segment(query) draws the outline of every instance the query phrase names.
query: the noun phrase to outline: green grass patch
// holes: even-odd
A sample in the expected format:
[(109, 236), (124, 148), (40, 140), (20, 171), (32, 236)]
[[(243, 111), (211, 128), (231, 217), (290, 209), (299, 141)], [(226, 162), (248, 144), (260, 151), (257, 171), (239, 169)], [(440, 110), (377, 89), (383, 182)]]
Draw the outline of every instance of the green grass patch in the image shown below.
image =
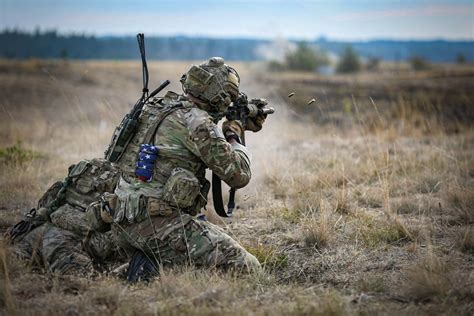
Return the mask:
[(23, 142), (19, 141), (13, 145), (8, 147), (0, 148), (0, 162), (7, 164), (23, 164), (31, 161), (38, 158), (43, 156), (38, 152), (30, 149), (24, 148), (22, 143)]
[(390, 244), (395, 245), (402, 242), (413, 241), (415, 240), (415, 235), (410, 228), (396, 217), (384, 219), (378, 219), (366, 214), (359, 214), (358, 219), (356, 223), (357, 227), (355, 234), (357, 235), (356, 239), (362, 240), (364, 244), (370, 247), (374, 247), (383, 244)]
[(288, 256), (278, 251), (274, 246), (259, 243), (255, 246), (251, 246), (245, 247), (251, 254), (255, 256), (265, 269), (273, 270), (286, 267), (288, 264)]
[(370, 275), (372, 276), (367, 276), (363, 278), (359, 281), (358, 286), (359, 291), (371, 293), (382, 293), (386, 292), (388, 288), (383, 277), (384, 276), (376, 275)]
[(278, 216), (283, 220), (286, 222), (293, 224), (295, 224), (299, 222), (301, 217), (301, 213), (298, 209), (285, 207), (283, 209), (282, 207), (279, 213), (278, 211)]

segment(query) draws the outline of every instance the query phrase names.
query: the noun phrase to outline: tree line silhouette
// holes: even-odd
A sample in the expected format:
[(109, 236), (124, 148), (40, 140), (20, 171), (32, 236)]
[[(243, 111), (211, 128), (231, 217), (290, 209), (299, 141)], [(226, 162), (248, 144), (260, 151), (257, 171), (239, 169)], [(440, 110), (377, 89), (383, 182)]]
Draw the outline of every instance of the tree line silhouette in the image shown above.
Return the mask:
[[(0, 32), (0, 58), (10, 58), (21, 59), (32, 58), (109, 59), (138, 59), (138, 51), (135, 36), (103, 36), (99, 37), (85, 34), (61, 34), (54, 30), (27, 32), (14, 29), (6, 29)], [(333, 41), (321, 38), (307, 43), (318, 46), (322, 50), (338, 55), (343, 54), (346, 47), (351, 46), (361, 57), (370, 58), (376, 57), (385, 60), (397, 61), (408, 60), (413, 56), (420, 56), (432, 62), (455, 62), (461, 54), (467, 62), (474, 62), (474, 41), (403, 41), (381, 40), (358, 42)], [(148, 36), (146, 40), (147, 57), (151, 59), (172, 60), (201, 60), (213, 56), (221, 56), (228, 60), (239, 60), (246, 61), (263, 59), (257, 49), (260, 45), (269, 44), (270, 40), (253, 39), (189, 37), (183, 36)]]

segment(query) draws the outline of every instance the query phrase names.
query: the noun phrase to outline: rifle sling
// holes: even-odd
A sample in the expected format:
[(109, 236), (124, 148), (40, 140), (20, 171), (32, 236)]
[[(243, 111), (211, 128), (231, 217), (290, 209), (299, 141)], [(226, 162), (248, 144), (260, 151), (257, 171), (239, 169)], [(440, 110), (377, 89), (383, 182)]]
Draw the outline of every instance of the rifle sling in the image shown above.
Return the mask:
[(225, 209), (222, 194), (222, 189), (221, 180), (218, 175), (216, 175), (213, 171), (212, 176), (212, 191), (214, 208), (217, 214), (222, 217), (230, 217), (227, 213)]
[[(222, 189), (221, 180), (213, 171), (212, 178), (212, 188), (213, 200), (214, 208), (217, 214), (222, 217), (232, 217), (233, 211), (236, 205), (235, 202), (235, 197), (236, 189), (234, 188), (230, 188), (229, 193), (228, 209), (226, 212), (224, 205), (222, 194)], [(242, 143), (245, 147), (245, 134), (243, 133), (240, 138)]]

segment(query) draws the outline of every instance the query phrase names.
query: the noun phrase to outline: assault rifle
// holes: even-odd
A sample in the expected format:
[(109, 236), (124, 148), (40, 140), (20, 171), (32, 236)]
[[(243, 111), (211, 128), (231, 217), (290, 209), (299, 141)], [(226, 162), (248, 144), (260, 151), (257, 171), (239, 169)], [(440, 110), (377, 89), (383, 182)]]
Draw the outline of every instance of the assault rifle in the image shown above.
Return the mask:
[[(273, 107), (267, 107), (268, 103), (265, 99), (251, 99), (249, 102), (246, 94), (240, 92), (240, 94), (236, 101), (228, 109), (226, 113), (226, 118), (229, 120), (239, 120), (242, 124), (244, 128), (244, 134), (249, 119), (255, 118), (259, 115), (266, 115), (275, 113)], [(231, 217), (235, 208), (235, 195), (236, 189), (232, 188), (229, 191), (229, 199), (227, 207), (227, 211), (225, 210), (222, 193), (221, 179), (213, 172), (212, 179), (213, 201), (215, 209), (219, 216), (224, 217)], [(245, 145), (245, 134), (240, 135), (242, 145)]]
[[(239, 120), (242, 124), (245, 130), (247, 126), (248, 118), (252, 119), (260, 115), (266, 115), (275, 113), (273, 107), (267, 107), (268, 103), (265, 99), (261, 98), (257, 99), (251, 99), (249, 102), (246, 93), (240, 93), (239, 96), (232, 106), (228, 107), (226, 114), (226, 118), (229, 120)], [(245, 135), (242, 135), (242, 144), (245, 145)]]
[(143, 84), (142, 95), (135, 104), (129, 113), (124, 116), (119, 126), (117, 126), (114, 132), (110, 143), (105, 153), (105, 158), (111, 162), (115, 162), (119, 160), (136, 131), (139, 123), (139, 117), (146, 102), (157, 94), (170, 84), (169, 80), (164, 81), (159, 87), (149, 94), (148, 86), (149, 76), (145, 53), (145, 49), (144, 34), (138, 33), (137, 37), (142, 63), (142, 74)]

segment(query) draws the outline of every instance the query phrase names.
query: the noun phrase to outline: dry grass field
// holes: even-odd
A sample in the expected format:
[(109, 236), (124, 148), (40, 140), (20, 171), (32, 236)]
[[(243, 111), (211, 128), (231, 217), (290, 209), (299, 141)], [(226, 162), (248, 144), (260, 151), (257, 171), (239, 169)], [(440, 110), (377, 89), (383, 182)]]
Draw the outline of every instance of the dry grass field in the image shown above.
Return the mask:
[[(266, 271), (259, 276), (241, 276), (187, 267), (165, 270), (160, 278), (148, 284), (129, 285), (111, 275), (102, 275), (93, 279), (51, 276), (13, 258), (3, 240), (0, 246), (0, 315), (52, 314), (57, 315), (107, 314), (114, 315), (171, 314), (257, 315), (436, 314), (474, 315), (474, 67), (441, 65), (429, 71), (413, 73), (407, 68), (385, 67), (378, 73), (326, 77), (314, 74), (268, 73), (262, 65), (235, 63), (243, 82), (243, 90), (253, 97), (266, 97), (276, 109), (260, 133), (248, 135), (247, 143), (253, 155), (253, 178), (249, 186), (238, 192), (239, 209), (232, 221), (222, 222), (208, 206), (208, 217), (221, 225), (259, 259)], [(22, 212), (34, 206), (42, 193), (53, 182), (66, 176), (67, 167), (83, 158), (102, 157), (114, 127), (139, 96), (141, 85), (140, 65), (136, 62), (51, 62), (32, 60), (22, 62), (0, 61), (0, 233), (20, 219)], [(150, 65), (152, 86), (170, 78), (173, 91), (180, 91), (178, 79), (192, 62), (157, 62)], [(313, 97), (317, 102), (307, 105)]]

